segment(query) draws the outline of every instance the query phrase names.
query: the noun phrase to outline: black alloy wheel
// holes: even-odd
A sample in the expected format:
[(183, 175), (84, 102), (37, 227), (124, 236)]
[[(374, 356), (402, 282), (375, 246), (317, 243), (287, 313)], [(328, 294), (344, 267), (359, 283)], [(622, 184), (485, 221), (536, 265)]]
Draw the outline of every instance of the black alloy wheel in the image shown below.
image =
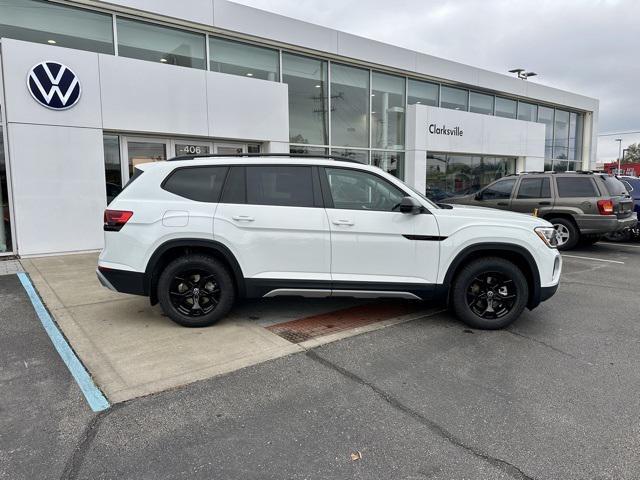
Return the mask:
[(509, 313), (513, 308), (516, 303), (517, 297), (517, 292), (514, 286), (513, 280), (504, 274), (496, 272), (486, 272), (479, 275), (473, 279), (467, 290), (467, 297), (468, 307), (477, 315), (482, 318), (491, 320), (498, 319)]
[(189, 327), (202, 327), (212, 325), (224, 317), (232, 307), (235, 299), (235, 287), (231, 276), (225, 265), (215, 258), (201, 254), (190, 254), (175, 259), (168, 264), (162, 272), (158, 281), (157, 293), (159, 302), (165, 314), (178, 324)]
[(211, 313), (217, 306), (220, 302), (221, 291), (214, 275), (209, 272), (199, 269), (192, 269), (177, 272), (172, 279), (169, 293), (171, 302), (175, 309), (184, 315), (191, 317), (199, 317)]
[(529, 295), (529, 288), (526, 277), (517, 265), (505, 259), (497, 257), (486, 257), (472, 260), (459, 271), (451, 284), (450, 305), (458, 317), (466, 324), (474, 328), (483, 329), (498, 329), (506, 327), (518, 318), (528, 303)]

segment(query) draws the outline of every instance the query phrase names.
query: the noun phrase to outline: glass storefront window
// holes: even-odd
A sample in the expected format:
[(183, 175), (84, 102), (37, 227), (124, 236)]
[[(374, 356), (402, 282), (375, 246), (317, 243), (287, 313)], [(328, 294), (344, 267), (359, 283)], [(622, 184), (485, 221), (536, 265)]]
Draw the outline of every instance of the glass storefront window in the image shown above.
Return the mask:
[(400, 152), (371, 151), (371, 163), (376, 166), (402, 180), (404, 179), (404, 153)]
[(175, 143), (175, 156), (194, 155), (206, 155), (211, 153), (211, 147), (209, 144), (191, 143), (183, 143)]
[(133, 174), (133, 170), (136, 165), (156, 161), (166, 160), (166, 147), (165, 143), (145, 141), (129, 141), (127, 143), (128, 156), (129, 174), (130, 178)]
[(537, 105), (518, 101), (518, 108), (517, 119), (525, 121), (536, 122), (537, 120)]
[(117, 16), (118, 55), (126, 57), (200, 69), (205, 69), (205, 35), (123, 18)]
[(372, 73), (371, 113), (372, 147), (390, 149), (402, 149), (404, 145), (405, 99), (405, 79), (377, 72)]
[(438, 107), (439, 103), (439, 85), (427, 82), (410, 79), (408, 81), (408, 105), (421, 104)]
[(0, 5), (0, 37), (12, 38), (37, 43), (49, 44), (64, 47), (101, 53), (114, 54), (113, 40), (112, 19), (111, 15), (69, 7), (46, 1), (30, 0), (1, 0)]
[(368, 70), (332, 63), (331, 68), (331, 125), (332, 137), (331, 141), (333, 145), (359, 147), (369, 147), (369, 141), (369, 74)]
[(500, 97), (495, 97), (495, 115), (501, 117), (515, 119), (517, 115), (517, 101), (509, 99)]
[(467, 111), (468, 109), (468, 98), (469, 92), (466, 90), (445, 86), (441, 86), (441, 101), (440, 106), (443, 108)]
[(294, 154), (311, 155), (328, 155), (328, 149), (321, 147), (312, 147), (304, 145), (290, 145), (290, 153)]
[(336, 148), (332, 148), (331, 153), (333, 155), (348, 158), (348, 159), (357, 161), (364, 164), (368, 164), (368, 157), (369, 152), (365, 150), (343, 149)]
[(540, 106), (538, 108), (538, 117), (537, 122), (545, 125), (545, 158), (552, 158), (553, 150), (553, 137), (554, 115), (554, 109), (548, 107)]
[(122, 188), (122, 178), (119, 137), (116, 135), (110, 135), (106, 134), (103, 136), (105, 171), (107, 204), (109, 204), (120, 192)]
[(491, 95), (483, 94), (476, 92), (471, 91), (469, 99), (469, 111), (471, 112), (489, 115), (493, 115), (494, 109), (494, 97)]
[[(12, 244), (8, 192), (7, 188), (8, 182), (7, 176), (4, 150), (3, 129), (2, 125), (0, 125), (0, 253), (7, 252), (12, 250)], [(0, 113), (0, 120), (1, 118), (1, 111)]]
[(282, 53), (283, 80), (288, 86), (289, 120), (290, 142), (295, 143), (323, 145), (328, 144), (328, 95), (327, 62), (297, 55), (286, 53)]
[(568, 159), (568, 152), (569, 122), (570, 114), (566, 111), (556, 109), (555, 112), (554, 129), (553, 152), (553, 158), (558, 159)]
[(569, 144), (569, 159), (574, 160), (581, 160), (582, 151), (583, 121), (583, 114), (572, 113), (570, 115)]
[(467, 155), (433, 154), (429, 153), (427, 157), (426, 196), (435, 201), (446, 201), (446, 198), (473, 193), (497, 179), (515, 172), (516, 159), (509, 157), (487, 157)]
[(210, 67), (211, 71), (224, 73), (272, 81), (279, 81), (279, 58), (278, 51), (271, 49), (216, 37), (209, 37), (210, 63)]

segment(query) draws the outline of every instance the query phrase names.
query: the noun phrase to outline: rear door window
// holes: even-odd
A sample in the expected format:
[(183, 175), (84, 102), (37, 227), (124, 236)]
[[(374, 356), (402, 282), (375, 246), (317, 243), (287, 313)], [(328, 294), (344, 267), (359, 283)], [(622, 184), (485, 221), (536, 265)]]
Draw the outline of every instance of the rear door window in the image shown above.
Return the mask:
[(195, 201), (215, 203), (219, 201), (220, 196), (228, 168), (225, 166), (209, 166), (205, 167), (187, 167), (174, 170), (163, 184), (163, 189), (182, 197)]
[(276, 165), (272, 166), (246, 166), (246, 196), (248, 204), (259, 205), (309, 207), (314, 207), (314, 191), (312, 166), (286, 166)]
[(586, 176), (582, 177), (576, 177), (556, 177), (556, 183), (559, 197), (597, 197), (599, 194), (592, 178)]
[(541, 177), (537, 178), (524, 178), (521, 182), (518, 190), (517, 199), (527, 199), (550, 198), (550, 179), (545, 177)]

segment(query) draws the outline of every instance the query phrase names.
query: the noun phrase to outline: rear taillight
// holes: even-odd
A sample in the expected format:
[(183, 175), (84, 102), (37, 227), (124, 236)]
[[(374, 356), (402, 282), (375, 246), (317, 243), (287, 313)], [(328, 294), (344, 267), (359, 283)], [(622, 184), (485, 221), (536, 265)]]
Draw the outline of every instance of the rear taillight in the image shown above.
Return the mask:
[(107, 209), (104, 213), (104, 231), (120, 231), (121, 229), (133, 215), (132, 211), (111, 210)]
[(614, 212), (614, 208), (613, 201), (609, 199), (607, 200), (599, 200), (597, 203), (598, 209), (600, 214), (603, 215), (612, 215)]

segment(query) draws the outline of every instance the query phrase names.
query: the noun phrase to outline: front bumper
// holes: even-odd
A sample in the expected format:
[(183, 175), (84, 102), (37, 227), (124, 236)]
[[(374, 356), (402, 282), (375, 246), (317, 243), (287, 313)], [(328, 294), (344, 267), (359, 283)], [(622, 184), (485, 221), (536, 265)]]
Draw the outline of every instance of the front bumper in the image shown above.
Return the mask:
[(540, 302), (543, 302), (547, 300), (553, 296), (557, 292), (559, 285), (559, 283), (553, 286), (541, 287), (540, 292)]
[(99, 266), (96, 271), (98, 279), (103, 286), (113, 291), (136, 295), (148, 296), (145, 286), (145, 274), (140, 272), (112, 269)]
[(636, 225), (638, 221), (637, 217), (632, 215), (624, 219), (620, 219), (613, 215), (586, 215), (576, 217), (576, 221), (582, 234), (604, 234), (617, 231), (624, 230), (628, 228), (632, 228)]

